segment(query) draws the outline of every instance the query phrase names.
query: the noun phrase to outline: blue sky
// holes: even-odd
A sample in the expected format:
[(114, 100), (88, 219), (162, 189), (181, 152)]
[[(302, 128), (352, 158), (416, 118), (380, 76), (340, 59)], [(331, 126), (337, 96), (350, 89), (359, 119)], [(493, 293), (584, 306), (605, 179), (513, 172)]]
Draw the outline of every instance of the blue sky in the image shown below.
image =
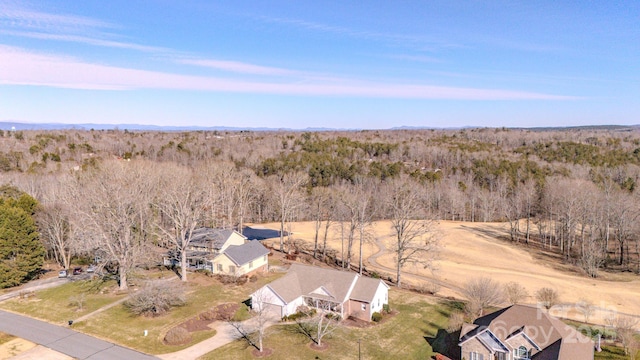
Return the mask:
[(313, 127), (385, 129), (400, 126), (450, 127), (471, 126), (559, 126), (640, 123), (640, 2), (636, 1), (312, 1), (282, 1), (86, 0), (26, 1), (0, 0), (0, 121), (304, 128)]

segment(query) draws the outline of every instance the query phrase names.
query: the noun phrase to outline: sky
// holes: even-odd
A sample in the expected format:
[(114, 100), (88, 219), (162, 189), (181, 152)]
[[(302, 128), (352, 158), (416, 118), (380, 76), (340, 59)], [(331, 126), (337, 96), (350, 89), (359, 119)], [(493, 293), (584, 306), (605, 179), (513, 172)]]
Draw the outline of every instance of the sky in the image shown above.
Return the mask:
[(386, 129), (403, 126), (439, 128), (472, 126), (493, 127), (517, 127), (640, 124), (640, 1), (592, 0), (517, 1), (397, 0), (342, 1), (82, 0), (28, 1), (0, 0), (0, 120), (33, 123), (79, 123), (292, 128)]

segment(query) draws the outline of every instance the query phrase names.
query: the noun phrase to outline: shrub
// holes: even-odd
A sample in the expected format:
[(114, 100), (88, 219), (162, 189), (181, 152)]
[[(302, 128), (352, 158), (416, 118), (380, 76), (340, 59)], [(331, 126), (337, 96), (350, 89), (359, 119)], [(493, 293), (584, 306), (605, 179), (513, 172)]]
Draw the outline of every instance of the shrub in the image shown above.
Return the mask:
[(185, 328), (181, 327), (175, 327), (168, 331), (164, 339), (165, 343), (169, 345), (179, 345), (187, 343), (191, 341), (191, 335)]
[(249, 279), (250, 282), (253, 283), (257, 282), (258, 278), (257, 275), (254, 274), (250, 276)]
[(453, 312), (450, 317), (447, 328), (447, 332), (452, 333), (457, 331), (461, 329), (465, 321), (464, 320), (464, 314), (460, 312)]
[(132, 295), (125, 303), (125, 306), (133, 313), (137, 315), (152, 316), (156, 316), (161, 315), (167, 312), (173, 307), (184, 305), (186, 302), (184, 290), (180, 285), (165, 283), (167, 282), (155, 282), (147, 284), (142, 290)]
[(378, 312), (374, 312), (372, 315), (371, 320), (375, 322), (380, 322), (382, 319), (382, 314)]
[(389, 304), (383, 304), (383, 311), (386, 313), (390, 313), (391, 311)]

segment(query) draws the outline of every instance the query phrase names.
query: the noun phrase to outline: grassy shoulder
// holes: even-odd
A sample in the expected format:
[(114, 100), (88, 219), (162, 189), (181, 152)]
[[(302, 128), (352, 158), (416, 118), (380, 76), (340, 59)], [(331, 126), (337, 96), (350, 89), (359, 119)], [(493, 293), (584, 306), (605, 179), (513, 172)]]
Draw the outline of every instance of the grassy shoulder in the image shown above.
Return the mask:
[[(360, 358), (371, 359), (399, 359), (428, 358), (434, 354), (431, 343), (438, 333), (439, 329), (446, 328), (449, 316), (458, 303), (427, 297), (404, 290), (390, 289), (390, 304), (395, 314), (387, 316), (381, 323), (362, 328), (352, 327), (341, 327), (322, 341), (329, 346), (323, 351), (310, 348), (311, 340), (299, 332), (295, 324), (276, 325), (270, 328), (264, 342), (265, 348), (274, 350), (268, 359), (290, 359), (294, 353), (296, 358), (349, 359), (358, 359), (358, 342), (360, 341)], [(253, 359), (253, 348), (248, 346), (246, 342), (238, 340), (200, 358), (205, 360), (222, 359)]]
[(110, 281), (104, 282), (99, 280), (91, 281), (84, 281), (78, 281), (70, 282), (57, 287), (38, 291), (28, 296), (16, 298), (0, 303), (0, 308), (28, 315), (32, 317), (48, 321), (54, 323), (64, 323), (90, 313), (98, 309), (123, 298), (126, 295), (117, 295), (111, 290), (115, 288), (115, 281)]

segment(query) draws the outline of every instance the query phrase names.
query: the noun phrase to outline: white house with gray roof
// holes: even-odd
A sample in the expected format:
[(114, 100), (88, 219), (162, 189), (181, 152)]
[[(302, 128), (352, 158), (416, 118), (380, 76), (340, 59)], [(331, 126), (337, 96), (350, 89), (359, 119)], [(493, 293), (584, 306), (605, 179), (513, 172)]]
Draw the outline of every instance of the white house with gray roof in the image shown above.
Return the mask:
[(298, 264), (293, 264), (285, 276), (266, 285), (251, 295), (253, 307), (266, 306), (280, 318), (298, 312), (298, 307), (303, 306), (328, 308), (346, 318), (350, 316), (364, 320), (369, 321), (373, 313), (382, 311), (384, 304), (388, 304), (388, 293), (389, 287), (382, 280), (365, 277), (355, 273)]

